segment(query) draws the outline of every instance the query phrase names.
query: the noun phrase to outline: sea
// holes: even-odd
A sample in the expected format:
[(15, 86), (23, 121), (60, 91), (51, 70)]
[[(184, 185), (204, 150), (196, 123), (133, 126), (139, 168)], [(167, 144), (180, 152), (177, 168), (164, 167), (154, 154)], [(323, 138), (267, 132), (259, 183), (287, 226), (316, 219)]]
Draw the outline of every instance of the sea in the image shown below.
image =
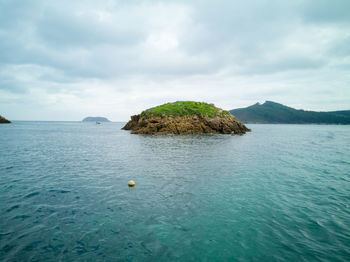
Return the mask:
[[(51, 122), (15, 121), (8, 125), (0, 125), (0, 261), (350, 261), (350, 126), (332, 125), (247, 125), (253, 131), (242, 136), (220, 135), (149, 136), (145, 135), (134, 135), (120, 128), (126, 123), (119, 123)], [(128, 187), (128, 180), (134, 180), (136, 185), (132, 188)]]

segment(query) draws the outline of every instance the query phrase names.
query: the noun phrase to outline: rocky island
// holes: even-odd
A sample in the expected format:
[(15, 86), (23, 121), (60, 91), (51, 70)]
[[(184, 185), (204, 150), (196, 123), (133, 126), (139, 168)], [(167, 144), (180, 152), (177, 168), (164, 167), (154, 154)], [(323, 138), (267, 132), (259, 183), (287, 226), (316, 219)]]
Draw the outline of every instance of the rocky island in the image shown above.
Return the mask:
[(250, 131), (243, 123), (239, 121), (229, 112), (216, 107), (212, 104), (200, 102), (186, 101), (176, 101), (178, 102), (168, 103), (148, 109), (137, 115), (131, 116), (131, 120), (121, 129), (130, 130), (132, 134), (147, 134), (154, 135), (177, 134), (202, 134), (206, 133), (243, 135), (248, 131)]
[(10, 123), (12, 122), (8, 120), (0, 115), (0, 124), (9, 123)]
[(86, 122), (109, 122), (111, 121), (104, 117), (87, 117), (85, 118), (81, 121)]

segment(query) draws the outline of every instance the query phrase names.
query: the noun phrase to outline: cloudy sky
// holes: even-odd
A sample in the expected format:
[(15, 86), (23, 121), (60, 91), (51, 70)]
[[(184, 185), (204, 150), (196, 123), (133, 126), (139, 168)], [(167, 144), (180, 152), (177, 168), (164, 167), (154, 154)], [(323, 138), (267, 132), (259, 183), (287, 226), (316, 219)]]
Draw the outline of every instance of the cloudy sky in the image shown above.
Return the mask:
[(214, 1), (210, 0), (196, 1), (116, 1), (110, 0), (88, 1), (40, 1), (0, 0), (0, 114), (15, 120), (80, 120), (86, 116), (105, 116), (115, 121), (123, 121), (144, 109), (162, 103), (179, 100), (193, 100), (210, 102), (225, 109), (231, 109), (269, 100), (279, 102), (293, 107), (315, 110), (327, 110), (350, 109), (350, 0), (296, 0), (290, 1), (270, 0)]

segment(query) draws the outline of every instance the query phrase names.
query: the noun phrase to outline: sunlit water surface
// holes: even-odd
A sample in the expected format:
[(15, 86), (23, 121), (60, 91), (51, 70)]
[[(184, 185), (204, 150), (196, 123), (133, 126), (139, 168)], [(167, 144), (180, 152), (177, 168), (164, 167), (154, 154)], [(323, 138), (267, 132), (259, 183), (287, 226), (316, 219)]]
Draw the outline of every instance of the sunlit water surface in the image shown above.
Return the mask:
[[(350, 126), (292, 125), (249, 125), (253, 132), (242, 136), (218, 135), (178, 136), (149, 136), (133, 135), (120, 129), (124, 123), (109, 123), (103, 124), (71, 122), (16, 122), (10, 125), (0, 125), (0, 261), (230, 261), (350, 261)], [(136, 188), (128, 188), (127, 183), (132, 178), (136, 183)]]

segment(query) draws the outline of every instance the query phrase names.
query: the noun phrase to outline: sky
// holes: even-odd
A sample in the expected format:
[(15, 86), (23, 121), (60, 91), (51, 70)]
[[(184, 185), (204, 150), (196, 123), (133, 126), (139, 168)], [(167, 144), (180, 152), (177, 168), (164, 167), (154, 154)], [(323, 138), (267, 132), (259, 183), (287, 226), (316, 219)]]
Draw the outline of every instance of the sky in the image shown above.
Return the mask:
[(297, 108), (322, 111), (350, 109), (350, 0), (295, 0), (291, 1), (263, 0), (225, 1), (221, 0), (163, 1), (118, 1), (108, 0), (90, 1), (0, 0), (0, 114), (11, 120), (58, 120), (79, 121), (87, 116), (103, 116), (115, 121), (127, 121), (130, 116), (150, 107), (169, 102), (181, 100), (191, 100), (208, 102), (227, 110), (242, 107), (269, 100)]

